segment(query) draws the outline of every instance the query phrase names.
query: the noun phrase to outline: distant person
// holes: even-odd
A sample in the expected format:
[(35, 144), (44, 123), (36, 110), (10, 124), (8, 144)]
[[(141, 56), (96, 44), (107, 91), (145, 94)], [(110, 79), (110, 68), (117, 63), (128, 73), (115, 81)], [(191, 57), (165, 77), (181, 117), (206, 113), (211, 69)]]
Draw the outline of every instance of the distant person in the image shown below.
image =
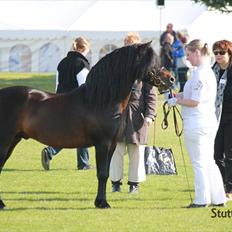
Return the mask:
[[(146, 177), (144, 162), (145, 143), (147, 143), (148, 131), (149, 126), (153, 121), (155, 116), (156, 102), (156, 97), (155, 88), (148, 84), (140, 81), (136, 81), (133, 85), (125, 117), (125, 121), (123, 123), (123, 131), (118, 139), (118, 142), (110, 163), (110, 178), (112, 182), (112, 192), (120, 192), (121, 190), (120, 186), (124, 177), (123, 172), (123, 159), (125, 154), (128, 153), (129, 157), (128, 184), (129, 186), (129, 194), (139, 193), (139, 183), (145, 181)], [(141, 42), (140, 36), (136, 33), (128, 33), (124, 40), (124, 45), (127, 46), (137, 43)]]
[(176, 77), (177, 82), (179, 82), (179, 92), (183, 92), (183, 88), (187, 80), (188, 69), (189, 70), (186, 58), (185, 50), (184, 48), (187, 43), (187, 39), (181, 32), (177, 32), (176, 35), (176, 39), (173, 43), (172, 45), (174, 62), (174, 66)]
[(161, 48), (160, 54), (161, 66), (165, 67), (168, 71), (170, 71), (174, 72), (174, 63), (173, 50), (172, 45), (174, 41), (174, 36), (170, 33), (166, 33), (164, 38), (164, 42), (162, 47)]
[(182, 107), (182, 112), (184, 127), (184, 138), (186, 147), (190, 157), (194, 173), (194, 178), (195, 200), (186, 208), (195, 208), (206, 207), (210, 205), (221, 207), (225, 206), (226, 198), (221, 174), (218, 167), (215, 162), (213, 155), (214, 151), (214, 141), (217, 129), (217, 121), (215, 111), (215, 102), (217, 86), (214, 73), (213, 72), (210, 65), (209, 52), (208, 45), (200, 40), (194, 40), (186, 45), (186, 54), (187, 58), (193, 67), (195, 67), (191, 77), (186, 82), (183, 93), (178, 93), (175, 97), (168, 99), (168, 105), (173, 106), (179, 103)]
[[(65, 93), (77, 88), (85, 82), (88, 73), (90, 68), (90, 66), (86, 56), (90, 49), (90, 43), (86, 38), (82, 37), (78, 37), (73, 41), (72, 51), (69, 51), (66, 57), (59, 63), (57, 68), (56, 83), (56, 93)], [(58, 154), (63, 148), (55, 148), (50, 146), (43, 149), (41, 153), (41, 159), (42, 165), (45, 170), (49, 170), (51, 161), (54, 156)], [(82, 170), (86, 170), (92, 168), (89, 164), (89, 152), (87, 148), (77, 148), (77, 169)]]
[(160, 46), (162, 47), (164, 45), (165, 41), (165, 37), (167, 33), (171, 33), (169, 34), (173, 35), (175, 41), (176, 37), (176, 33), (173, 29), (173, 25), (172, 23), (168, 23), (166, 27), (166, 31), (163, 32), (160, 37)]
[(214, 151), (214, 158), (220, 170), (222, 175), (226, 193), (227, 198), (231, 200), (232, 198), (232, 42), (227, 40), (221, 40), (213, 43), (213, 51), (215, 58), (215, 63), (213, 66), (213, 70), (216, 76), (217, 84), (216, 112), (219, 124), (219, 126), (215, 140)]

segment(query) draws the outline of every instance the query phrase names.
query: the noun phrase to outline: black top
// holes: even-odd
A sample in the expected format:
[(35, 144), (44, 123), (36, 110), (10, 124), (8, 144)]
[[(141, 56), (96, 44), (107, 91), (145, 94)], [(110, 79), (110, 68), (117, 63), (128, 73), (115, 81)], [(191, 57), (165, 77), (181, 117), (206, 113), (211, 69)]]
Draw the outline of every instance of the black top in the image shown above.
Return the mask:
[(88, 60), (80, 53), (74, 51), (70, 51), (64, 59), (62, 59), (57, 68), (58, 74), (58, 82), (57, 93), (61, 93), (68, 92), (74, 89), (75, 88), (79, 87), (76, 77), (78, 73), (82, 71), (83, 68), (87, 68), (89, 71), (90, 67)]
[[(223, 102), (222, 111), (221, 120), (225, 121), (232, 120), (232, 77), (229, 68), (227, 75), (227, 83), (225, 87), (224, 92)], [(220, 75), (220, 79), (223, 74), (225, 70), (223, 70), (221, 69), (219, 73)]]

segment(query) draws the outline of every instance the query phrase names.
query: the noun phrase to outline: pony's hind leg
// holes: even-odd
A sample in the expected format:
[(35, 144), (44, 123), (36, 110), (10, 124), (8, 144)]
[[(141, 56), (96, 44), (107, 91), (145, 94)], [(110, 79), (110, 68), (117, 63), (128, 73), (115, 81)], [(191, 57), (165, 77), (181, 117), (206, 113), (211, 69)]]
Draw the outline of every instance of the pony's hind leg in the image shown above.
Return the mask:
[[(2, 170), (2, 169), (4, 165), (7, 153), (7, 152), (2, 149), (0, 149), (0, 175)], [(5, 206), (5, 205), (1, 199), (0, 197), (0, 210), (4, 208)]]
[(0, 171), (1, 173), (2, 169), (4, 166), (7, 160), (8, 160), (17, 144), (21, 141), (22, 137), (20, 135), (16, 135), (11, 144), (10, 145), (9, 149), (8, 150), (4, 161), (0, 167)]
[[(21, 137), (17, 136), (16, 135), (12, 142), (13, 143), (9, 144), (5, 142), (5, 145), (1, 144), (0, 145), (0, 174), (6, 162), (12, 153), (15, 147), (21, 139)], [(1, 199), (0, 200), (0, 210), (4, 208), (5, 206), (5, 205)]]

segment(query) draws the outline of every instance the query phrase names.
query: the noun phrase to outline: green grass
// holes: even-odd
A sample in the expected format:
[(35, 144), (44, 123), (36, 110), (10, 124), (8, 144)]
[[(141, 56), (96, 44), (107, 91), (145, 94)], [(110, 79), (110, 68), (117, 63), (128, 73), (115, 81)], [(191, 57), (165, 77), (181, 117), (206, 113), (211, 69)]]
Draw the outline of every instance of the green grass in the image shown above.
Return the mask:
[[(231, 231), (231, 218), (211, 218), (212, 214), (211, 208), (201, 209), (188, 209), (184, 208), (190, 201), (178, 137), (175, 136), (171, 115), (169, 120), (170, 124), (169, 128), (165, 131), (161, 129), (162, 114), (161, 109), (163, 97), (159, 97), (158, 116), (156, 124), (156, 146), (171, 147), (175, 156), (178, 171), (178, 175), (170, 176), (147, 176), (147, 180), (142, 184), (138, 195), (128, 195), (127, 177), (128, 157), (125, 157), (125, 177), (121, 193), (111, 193), (111, 185), (107, 185), (107, 198), (112, 208), (106, 210), (94, 209), (94, 203), (97, 187), (96, 170), (80, 171), (76, 170), (76, 157), (74, 149), (64, 149), (52, 162), (50, 171), (41, 170), (40, 153), (44, 145), (32, 140), (22, 141), (17, 147), (5, 166), (0, 178), (1, 196), (7, 206), (4, 210), (0, 211), (1, 232), (25, 232), (50, 231), (75, 232), (79, 231), (108, 232), (118, 232), (171, 231), (181, 232), (186, 231), (200, 232), (209, 231)], [(15, 85), (26, 85), (49, 91), (54, 91), (54, 75), (28, 74), (16, 74), (0, 73), (0, 88)], [(193, 197), (193, 174), (185, 148), (184, 155), (187, 167), (187, 171), (191, 187), (191, 193)], [(91, 164), (95, 165), (94, 149), (91, 147)], [(153, 139), (153, 127), (150, 129), (149, 143), (151, 146)], [(232, 208), (230, 201), (226, 209), (220, 209), (224, 212)]]

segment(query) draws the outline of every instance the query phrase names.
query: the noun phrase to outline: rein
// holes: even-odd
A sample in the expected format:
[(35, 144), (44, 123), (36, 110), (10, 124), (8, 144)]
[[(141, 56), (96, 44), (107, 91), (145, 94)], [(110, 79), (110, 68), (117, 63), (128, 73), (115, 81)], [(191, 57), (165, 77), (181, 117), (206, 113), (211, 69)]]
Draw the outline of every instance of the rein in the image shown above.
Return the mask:
[[(189, 180), (187, 172), (185, 159), (184, 156), (183, 147), (180, 136), (182, 135), (183, 131), (183, 119), (181, 114), (179, 110), (176, 106), (170, 107), (168, 105), (166, 100), (163, 105), (163, 112), (164, 116), (163, 120), (161, 124), (161, 128), (164, 130), (168, 128), (169, 125), (168, 120), (168, 116), (172, 108), (173, 112), (173, 119), (174, 123), (175, 133), (178, 137), (179, 139), (179, 143), (180, 145), (182, 158), (184, 166), (185, 174), (188, 187), (188, 190), (191, 203), (193, 202), (193, 197), (192, 199), (190, 187)], [(181, 130), (180, 130), (178, 125), (177, 114), (181, 120), (182, 126)], [(172, 97), (172, 92), (170, 89), (170, 93)]]
[(170, 107), (166, 104), (168, 103), (166, 101), (163, 105), (163, 112), (164, 116), (163, 120), (161, 124), (161, 128), (164, 130), (168, 128), (169, 124), (168, 121), (168, 117), (171, 110), (172, 108), (173, 112), (173, 117), (175, 132), (178, 137), (180, 137), (182, 135), (183, 131), (183, 125), (180, 131), (178, 124), (177, 115), (178, 115), (181, 120), (181, 124), (183, 120), (183, 119), (179, 110), (176, 106)]

